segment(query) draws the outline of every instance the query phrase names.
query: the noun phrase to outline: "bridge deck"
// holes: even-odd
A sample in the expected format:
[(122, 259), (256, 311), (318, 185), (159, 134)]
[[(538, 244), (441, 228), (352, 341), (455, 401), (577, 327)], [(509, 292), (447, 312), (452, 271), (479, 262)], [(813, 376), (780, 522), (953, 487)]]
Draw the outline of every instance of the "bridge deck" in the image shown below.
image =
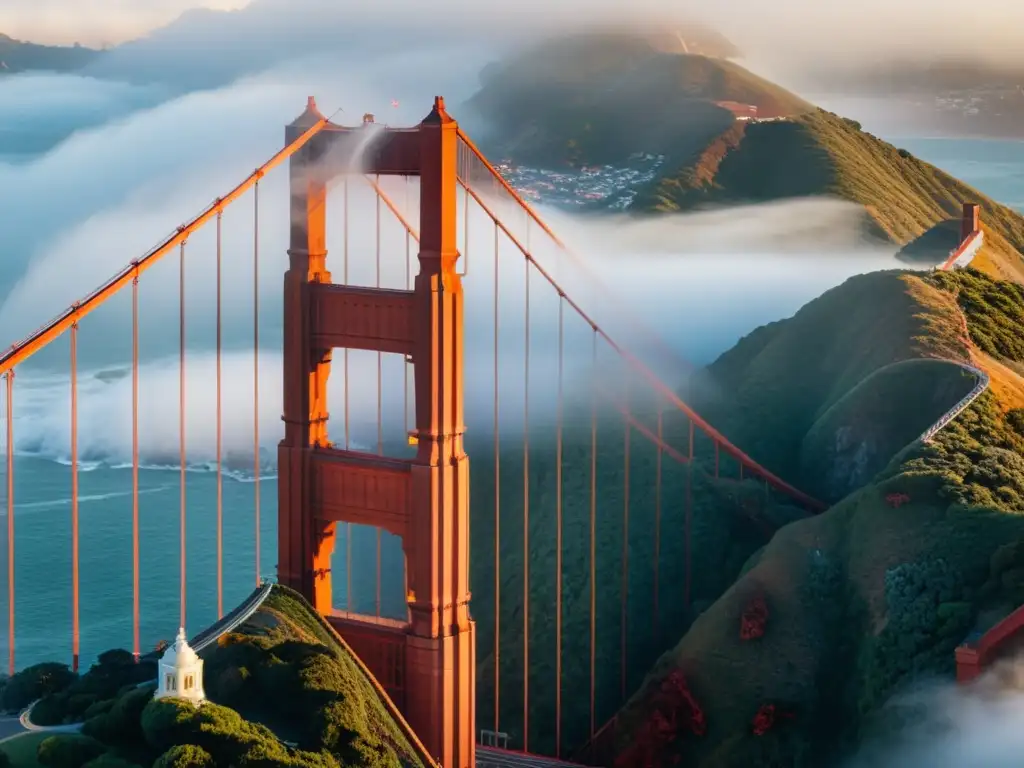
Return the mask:
[(476, 751), (476, 764), (478, 768), (579, 768), (579, 764), (564, 761), (539, 755), (510, 751), (492, 747), (483, 747), (478, 745)]

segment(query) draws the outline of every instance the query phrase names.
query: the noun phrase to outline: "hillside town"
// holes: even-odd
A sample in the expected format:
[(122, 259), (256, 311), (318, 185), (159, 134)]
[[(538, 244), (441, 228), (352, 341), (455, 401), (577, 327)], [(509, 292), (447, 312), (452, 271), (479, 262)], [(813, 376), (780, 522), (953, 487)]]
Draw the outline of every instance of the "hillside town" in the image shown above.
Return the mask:
[(542, 169), (515, 165), (505, 160), (496, 166), (504, 178), (527, 200), (568, 209), (579, 209), (585, 207), (622, 210), (629, 208), (641, 187), (654, 179), (666, 158), (662, 155), (636, 153), (629, 158), (628, 164), (623, 167), (605, 166), (582, 167), (579, 171)]

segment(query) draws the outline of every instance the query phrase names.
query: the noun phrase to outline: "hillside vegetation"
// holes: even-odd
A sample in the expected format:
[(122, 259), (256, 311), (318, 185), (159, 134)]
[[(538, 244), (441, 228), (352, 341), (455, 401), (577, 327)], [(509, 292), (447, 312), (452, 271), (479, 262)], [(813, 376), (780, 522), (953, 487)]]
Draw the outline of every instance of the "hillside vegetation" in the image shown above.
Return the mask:
[(963, 202), (979, 202), (982, 207), (982, 224), (987, 239), (976, 265), (996, 276), (1024, 281), (1024, 217), (922, 160), (862, 130), (858, 123), (818, 109), (784, 121), (737, 124), (696, 155), (677, 154), (680, 162), (636, 201), (640, 209), (663, 211), (687, 210), (703, 205), (728, 205), (816, 195), (831, 195), (863, 205), (868, 218), (864, 233), (897, 244), (909, 243), (941, 223), (959, 219)]
[(715, 105), (715, 101), (732, 101), (755, 105), (766, 116), (796, 114), (811, 107), (798, 97), (727, 60), (669, 50), (658, 37), (627, 33), (578, 35), (552, 39), (485, 69), (481, 75), (481, 89), (468, 103), (470, 114), (487, 119), (489, 130), (488, 152), (498, 157), (510, 156), (526, 164), (583, 165), (625, 162), (632, 153), (676, 154), (683, 145), (693, 153), (730, 127), (733, 114)]
[(68, 47), (64, 46), (49, 46), (20, 41), (0, 33), (0, 76), (25, 71), (42, 71), (65, 72), (77, 70), (92, 61), (101, 52), (77, 45)]
[[(204, 688), (210, 701), (199, 708), (174, 697), (154, 700), (156, 662), (136, 663), (131, 653), (119, 649), (106, 652), (83, 676), (73, 674), (64, 664), (40, 664), (13, 675), (0, 692), (3, 708), (16, 711), (38, 698), (31, 715), (37, 724), (82, 723), (81, 734), (46, 735), (38, 742), (37, 761), (47, 768), (112, 768), (231, 765), (240, 768), (340, 768), (345, 765), (372, 768), (420, 768), (423, 764), (398, 723), (393, 719), (360, 666), (302, 598), (286, 588), (276, 586), (260, 608), (245, 623), (204, 651)], [(29, 755), (19, 758), (27, 768)]]
[[(863, 235), (872, 241), (906, 246), (926, 234), (930, 235), (904, 254), (910, 258), (936, 260), (958, 243), (957, 226), (964, 201), (981, 203), (986, 242), (974, 265), (995, 277), (1024, 282), (1024, 217), (913, 155), (866, 132), (856, 122), (816, 108), (795, 95), (729, 61), (657, 50), (649, 39), (630, 33), (560, 37), (484, 70), (481, 90), (469, 101), (470, 114), (487, 119), (481, 140), (490, 154), (530, 166), (626, 165), (637, 152), (664, 156), (658, 176), (638, 189), (633, 212), (679, 212), (706, 206), (721, 206), (814, 196), (833, 196), (859, 204), (864, 210)], [(715, 102), (731, 101), (758, 106), (758, 120), (742, 122)]]
[(822, 499), (837, 501), (869, 481), (887, 462), (973, 387), (975, 378), (952, 361), (968, 362), (969, 355), (956, 302), (950, 296), (911, 273), (881, 272), (853, 277), (804, 306), (794, 317), (757, 329), (708, 367), (702, 386), (692, 394), (695, 405), (733, 441), (774, 472)]
[[(928, 444), (914, 441), (902, 448), (860, 487), (824, 514), (785, 526), (747, 564), (741, 577), (655, 665), (644, 687), (623, 713), (617, 749), (623, 767), (636, 757), (637, 744), (646, 745), (653, 765), (696, 764), (703, 766), (827, 766), (896, 721), (885, 702), (904, 686), (929, 674), (953, 675), (955, 646), (973, 631), (983, 631), (1024, 600), (1024, 411), (1008, 407), (988, 391)], [(781, 406), (789, 418), (800, 417), (792, 432), (806, 434), (805, 427), (877, 377), (897, 407), (925, 416), (921, 401), (932, 404), (932, 420), (945, 410), (932, 393), (948, 386), (936, 357), (985, 353), (1011, 367), (1024, 363), (1024, 349), (1015, 330), (1024, 320), (1024, 289), (974, 271), (917, 276), (888, 272), (854, 279), (816, 300), (792, 319), (758, 330), (715, 364), (724, 378), (758, 374), (766, 385), (741, 391), (751, 436), (790, 451), (805, 438), (791, 434), (787, 445), (776, 433), (787, 428), (774, 413)], [(679, 727), (669, 738), (655, 737), (656, 710), (667, 714), (656, 693), (674, 674), (683, 676), (701, 714), (702, 728)], [(835, 353), (816, 368), (806, 366), (800, 342), (812, 357), (832, 328), (820, 332), (812, 320), (824, 321), (831, 311), (863, 334), (858, 345), (840, 335), (832, 340)], [(763, 606), (760, 636), (743, 638), (741, 625), (755, 602)], [(806, 400), (806, 415), (780, 397), (787, 384)], [(953, 319), (962, 311), (970, 338), (962, 338)], [(869, 286), (878, 301), (855, 300)]]

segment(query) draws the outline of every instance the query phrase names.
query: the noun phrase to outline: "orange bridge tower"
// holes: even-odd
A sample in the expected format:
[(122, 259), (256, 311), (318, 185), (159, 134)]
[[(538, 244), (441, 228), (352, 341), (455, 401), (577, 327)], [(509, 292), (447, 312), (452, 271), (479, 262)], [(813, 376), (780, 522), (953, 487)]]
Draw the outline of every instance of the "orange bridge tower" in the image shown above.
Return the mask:
[[(283, 439), (279, 446), (279, 582), (300, 591), (338, 629), (392, 697), (430, 753), (445, 768), (471, 768), (475, 763), (475, 627), (469, 613), (469, 463), (463, 445), (463, 292), (456, 266), (458, 130), (439, 96), (430, 114), (414, 129), (395, 129), (374, 125), (370, 116), (355, 129), (330, 123), (290, 160), (290, 263), (284, 279)], [(420, 177), (419, 268), (412, 291), (332, 285), (325, 244), (327, 183), (344, 172)], [(336, 449), (328, 439), (327, 382), (335, 347), (404, 354), (414, 365), (416, 457), (410, 461)], [(401, 537), (407, 563), (409, 621), (394, 626), (333, 615), (330, 564), (338, 521), (376, 526)], [(323, 117), (311, 98), (305, 112), (285, 130), (289, 142)]]

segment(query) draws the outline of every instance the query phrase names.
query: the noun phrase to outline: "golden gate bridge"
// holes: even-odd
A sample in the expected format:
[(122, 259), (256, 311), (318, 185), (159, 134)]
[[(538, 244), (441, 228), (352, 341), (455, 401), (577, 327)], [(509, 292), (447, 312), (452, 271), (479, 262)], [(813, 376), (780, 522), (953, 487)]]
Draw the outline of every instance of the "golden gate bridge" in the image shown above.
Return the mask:
[[(0, 356), (6, 391), (8, 671), (16, 672), (14, 421), (16, 369), (64, 335), (70, 344), (70, 409), (72, 666), (77, 670), (81, 653), (79, 531), (79, 331), (85, 318), (116, 295), (131, 295), (132, 650), (140, 656), (140, 548), (139, 285), (145, 273), (167, 255), (178, 254), (180, 620), (185, 625), (187, 589), (186, 387), (186, 255), (189, 238), (204, 227), (215, 227), (217, 286), (216, 338), (217, 612), (223, 618), (222, 377), (222, 213), (248, 195), (253, 200), (253, 274), (259, 274), (260, 180), (289, 161), (289, 267), (284, 277), (282, 438), (278, 451), (278, 581), (301, 592), (355, 653), (428, 760), (446, 768), (531, 759), (531, 736), (552, 757), (598, 764), (617, 735), (614, 712), (634, 693), (628, 639), (636, 614), (630, 536), (637, 524), (653, 528), (652, 552), (640, 565), (652, 577), (645, 605), (657, 637), (665, 603), (691, 602), (693, 483), (701, 479), (721, 485), (757, 481), (765, 504), (774, 495), (815, 514), (827, 506), (774, 475), (709, 424), (592, 313), (585, 310), (538, 257), (531, 231), (585, 270), (585, 266), (490, 164), (437, 98), (430, 114), (415, 128), (380, 127), (367, 115), (362, 126), (342, 127), (322, 115), (311, 97), (304, 113), (286, 128), (286, 147), (155, 248)], [(493, 440), (475, 474), (489, 482), (474, 489), (472, 533), (464, 402), (464, 285), (468, 255), (458, 248), (460, 218), (469, 250), (469, 212), (474, 207), (494, 228), (494, 359)], [(502, 251), (512, 253), (523, 269), (523, 427), (502, 437), (498, 269)], [(338, 525), (361, 525), (377, 529), (375, 616), (351, 610), (352, 558), (346, 557), (346, 607), (337, 610), (332, 589), (331, 558)], [(541, 290), (557, 302), (557, 319), (543, 331), (556, 348), (554, 369), (541, 371), (554, 390), (554, 431), (540, 440), (530, 426), (530, 321)], [(350, 441), (349, 351), (377, 354), (377, 450), (359, 450)], [(403, 457), (385, 456), (382, 355), (402, 355), (404, 375)], [(365, 266), (374, 251), (375, 285), (349, 284), (349, 233), (366, 223), (367, 216), (349, 217), (350, 186), (357, 184), (373, 192), (373, 245), (356, 249)], [(381, 530), (400, 536), (405, 557), (406, 618), (381, 616)], [(260, 584), (259, 292), (253, 305), (253, 436), (255, 583)], [(573, 679), (573, 700), (589, 687), (587, 706), (573, 704), (573, 717), (582, 724), (566, 737), (564, 668), (570, 616), (589, 657), (588, 681)], [(618, 591), (618, 663), (615, 685), (599, 683), (599, 597)], [(404, 236), (404, 288), (381, 288), (384, 216), (396, 220)], [(494, 580), (476, 589), (490, 604), (488, 648), (478, 647), (470, 603), (470, 546)], [(530, 674), (538, 654), (531, 647), (537, 612), (553, 620), (552, 675), (540, 684)], [(337, 176), (342, 179), (343, 262), (327, 259), (328, 191)], [(343, 350), (344, 434), (328, 434), (327, 376), (339, 367), (334, 350)], [(572, 346), (590, 353), (587, 395), (567, 392), (566, 347), (573, 321)], [(598, 578), (599, 527), (612, 524), (621, 542), (615, 578)], [(511, 556), (507, 533), (520, 528), (522, 592), (502, 595)], [(538, 597), (529, 572), (536, 553), (553, 549), (553, 589)], [(418, 178), (418, 206), (398, 203), (385, 187), (388, 177)], [(662, 575), (666, 538), (683, 543), (681, 580)], [(538, 687), (554, 720), (531, 725)], [(554, 540), (531, 538), (539, 515), (550, 525)], [(478, 701), (477, 667), (487, 670), (486, 701)], [(599, 403), (618, 419), (608, 448), (600, 442), (611, 422)], [(538, 466), (554, 475), (539, 495), (535, 480)], [(565, 573), (575, 564), (573, 593), (564, 594)], [(510, 209), (525, 222), (525, 230), (508, 222)], [(771, 526), (749, 509), (754, 523)], [(564, 536), (569, 516), (574, 538)]]

